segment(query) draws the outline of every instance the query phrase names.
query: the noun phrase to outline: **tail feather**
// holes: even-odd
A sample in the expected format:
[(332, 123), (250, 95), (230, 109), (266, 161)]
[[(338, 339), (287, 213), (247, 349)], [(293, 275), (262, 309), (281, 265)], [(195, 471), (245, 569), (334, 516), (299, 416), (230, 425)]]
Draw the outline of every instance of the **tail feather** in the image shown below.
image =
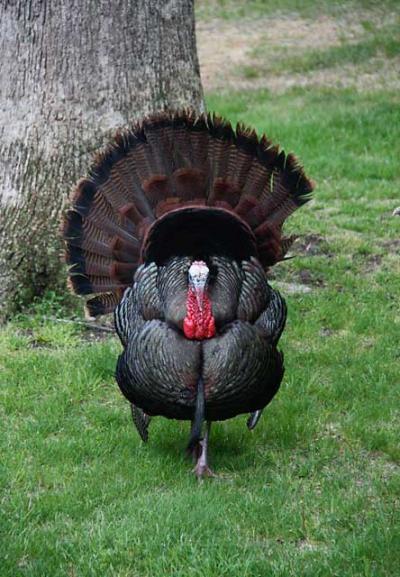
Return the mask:
[(164, 174), (153, 174), (143, 181), (142, 186), (152, 210), (153, 210), (157, 207), (158, 203), (162, 201), (167, 198), (170, 198), (174, 196), (169, 176)]
[[(196, 115), (190, 112), (162, 113), (151, 116), (136, 124), (128, 131), (120, 131), (109, 148), (97, 155), (88, 177), (79, 182), (72, 199), (72, 209), (67, 212), (63, 226), (63, 234), (67, 245), (66, 260), (70, 266), (71, 285), (77, 293), (94, 295), (88, 307), (92, 312), (110, 310), (124, 288), (132, 283), (134, 271), (141, 262), (161, 251), (163, 258), (169, 258), (168, 245), (178, 252), (205, 245), (214, 251), (223, 250), (238, 260), (256, 256), (266, 268), (284, 257), (289, 241), (282, 236), (282, 224), (292, 212), (309, 200), (313, 186), (292, 154), (287, 155), (265, 137), (258, 138), (255, 131), (239, 124), (235, 131), (229, 122), (214, 115)], [(179, 211), (183, 217), (174, 218)]]
[(75, 253), (81, 255), (82, 260), (83, 259), (91, 254), (95, 255), (102, 256), (106, 258), (112, 258), (113, 254), (112, 246), (103, 242), (99, 241), (94, 238), (88, 237), (80, 238), (70, 238), (68, 241), (68, 246), (66, 249), (66, 259), (69, 264), (73, 264), (74, 260), (68, 260), (68, 255), (73, 252), (75, 248), (80, 250)]
[(205, 115), (202, 115), (193, 121), (193, 117), (189, 117), (189, 121), (188, 125), (189, 131), (189, 138), (191, 143), (193, 167), (203, 170), (208, 170), (208, 150), (211, 139), (208, 129), (207, 119)]
[(125, 156), (114, 168), (111, 177), (115, 174), (117, 175), (126, 192), (125, 196), (127, 203), (133, 203), (141, 214), (145, 217), (149, 218), (153, 217), (153, 211), (143, 189), (143, 184), (136, 172), (134, 162), (135, 152), (133, 150), (128, 153)]
[(112, 265), (113, 261), (111, 257), (106, 257), (100, 254), (85, 252), (78, 247), (70, 246), (65, 250), (65, 259), (67, 263), (71, 265), (71, 272), (74, 273), (86, 274), (104, 276), (108, 276), (110, 271), (110, 266)]
[(233, 158), (233, 163), (235, 167), (230, 176), (230, 180), (235, 183), (237, 189), (242, 191), (246, 183), (252, 164), (252, 157), (245, 152), (239, 149), (237, 153), (234, 150), (230, 157)]
[(207, 179), (205, 171), (191, 167), (189, 168), (182, 168), (175, 170), (171, 177), (173, 184), (174, 193), (182, 202), (189, 201), (193, 201), (196, 199), (202, 199), (206, 200), (207, 190)]
[(234, 208), (238, 204), (241, 194), (241, 190), (238, 185), (235, 181), (228, 178), (223, 177), (219, 177), (214, 180), (213, 188), (210, 193), (208, 200), (208, 206), (218, 206), (217, 203), (224, 203), (230, 208)]
[(188, 128), (184, 119), (178, 118), (174, 124), (172, 153), (173, 165), (173, 170), (176, 170), (180, 168), (189, 168), (193, 166), (192, 146), (188, 131)]
[(114, 280), (110, 277), (106, 277), (91, 275), (90, 278), (85, 274), (72, 274), (70, 276), (70, 281), (71, 287), (77, 294), (88, 295), (98, 293), (104, 293), (117, 291), (119, 289), (124, 286), (118, 280)]
[[(209, 118), (210, 126), (210, 133), (211, 137), (208, 149), (208, 156), (210, 160), (210, 178), (215, 181), (215, 180), (224, 179), (229, 171), (227, 171), (228, 167), (231, 150), (231, 145), (234, 135), (231, 125), (226, 121), (213, 115), (212, 121), (210, 116)], [(209, 204), (211, 200), (209, 197)]]
[(87, 312), (90, 317), (94, 317), (107, 314), (112, 313), (120, 301), (122, 297), (123, 289), (117, 289), (116, 292), (104, 293), (96, 297), (89, 299), (86, 304)]
[(62, 224), (62, 233), (68, 247), (72, 245), (84, 248), (94, 245), (91, 243), (99, 243), (99, 245), (108, 245), (111, 237), (102, 230), (97, 228), (94, 224), (89, 221), (84, 219), (78, 212), (73, 209), (67, 212)]
[(263, 166), (258, 158), (252, 156), (251, 163), (248, 170), (245, 182), (243, 186), (242, 200), (251, 197), (255, 200), (259, 199), (266, 188), (268, 192), (270, 183), (269, 175), (269, 171)]

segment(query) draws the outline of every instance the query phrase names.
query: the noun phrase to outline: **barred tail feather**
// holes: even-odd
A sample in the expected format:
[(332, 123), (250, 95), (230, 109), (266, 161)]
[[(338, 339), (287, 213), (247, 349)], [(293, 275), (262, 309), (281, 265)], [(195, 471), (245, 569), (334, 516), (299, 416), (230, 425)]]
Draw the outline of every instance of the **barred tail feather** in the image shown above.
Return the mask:
[[(96, 157), (88, 176), (78, 183), (72, 197), (72, 207), (65, 215), (62, 231), (66, 244), (65, 260), (70, 266), (70, 284), (77, 294), (91, 295), (88, 305), (89, 314), (96, 315), (111, 312), (126, 288), (131, 285), (135, 271), (140, 263), (160, 254), (166, 259), (174, 249), (180, 254), (188, 247), (204, 245), (206, 250), (225, 251), (237, 259), (256, 256), (266, 268), (283, 259), (291, 240), (282, 236), (282, 227), (287, 217), (310, 198), (313, 186), (292, 154), (287, 155), (264, 136), (259, 139), (255, 131), (240, 124), (234, 130), (229, 122), (215, 115), (195, 115), (192, 111), (157, 113), (135, 124), (128, 130), (117, 133), (111, 145)], [(189, 219), (193, 226), (183, 226), (181, 236), (177, 232), (177, 221), (181, 227)], [(202, 226), (208, 231), (202, 238), (200, 231)]]

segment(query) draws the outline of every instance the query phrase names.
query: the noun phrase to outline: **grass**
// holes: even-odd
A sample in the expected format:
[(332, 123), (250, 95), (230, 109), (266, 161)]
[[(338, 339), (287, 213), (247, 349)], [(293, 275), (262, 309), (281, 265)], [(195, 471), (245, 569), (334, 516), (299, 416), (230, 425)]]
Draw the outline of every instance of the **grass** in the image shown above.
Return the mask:
[(397, 575), (400, 545), (398, 535), (399, 460), (398, 427), (399, 319), (398, 312), (399, 277), (398, 244), (400, 220), (389, 215), (398, 201), (396, 134), (399, 118), (397, 94), (355, 95), (349, 92), (305, 92), (297, 89), (278, 99), (265, 93), (209, 97), (207, 104), (234, 119), (242, 119), (268, 132), (287, 148), (298, 151), (310, 174), (319, 182), (315, 201), (292, 218), (291, 229), (324, 238), (315, 248), (315, 256), (302, 256), (279, 266), (274, 279), (284, 291), (287, 282), (298, 282), (307, 270), (312, 292), (288, 296), (289, 323), (282, 342), (288, 370), (281, 391), (266, 412), (255, 434), (247, 433), (243, 417), (215, 426), (212, 440), (211, 461), (223, 478), (198, 486), (183, 455), (188, 425), (158, 419), (152, 424), (150, 443), (143, 447), (132, 428), (127, 407), (112, 378), (119, 345), (113, 337), (97, 343), (86, 342), (82, 329), (72, 324), (52, 323), (42, 317), (63, 314), (62, 303), (54, 298), (40, 305), (34, 316), (21, 316), (1, 332), (2, 520), (2, 577), (83, 576), (250, 576), (325, 575), (385, 577)]
[(399, 94), (383, 90), (370, 93), (315, 88), (290, 90), (279, 96), (262, 91), (208, 95), (207, 105), (235, 121), (243, 120), (298, 154), (317, 185), (315, 200), (292, 216), (287, 229), (301, 234), (296, 258), (277, 266), (272, 281), (288, 299), (289, 321), (281, 342), (286, 357), (286, 374), (281, 389), (253, 433), (247, 432), (244, 416), (214, 426), (211, 443), (211, 465), (222, 478), (197, 485), (184, 454), (189, 425), (160, 419), (152, 421), (148, 446), (141, 443), (131, 425), (128, 408), (112, 378), (120, 346), (113, 336), (97, 340), (80, 325), (49, 320), (67, 315), (64, 299), (52, 293), (0, 331), (0, 474), (1, 492), (0, 541), (1, 577), (150, 577), (168, 575), (179, 577), (397, 577), (400, 559), (399, 370), (400, 218), (390, 215), (399, 204), (398, 129), (400, 118)]
[(378, 27), (368, 20), (364, 21), (364, 32), (355, 41), (347, 38), (342, 38), (339, 44), (325, 48), (296, 50), (297, 52), (284, 46), (272, 47), (264, 42), (259, 43), (252, 51), (251, 58), (251, 64), (247, 64), (242, 67), (242, 73), (245, 78), (256, 78), (271, 74), (278, 74), (283, 71), (287, 73), (306, 73), (314, 71), (341, 67), (345, 65), (362, 65), (374, 58), (389, 59), (400, 56), (400, 19), (397, 17), (397, 25), (390, 24)]
[(246, 18), (258, 18), (264, 16), (275, 16), (278, 14), (288, 14), (297, 13), (304, 17), (313, 17), (324, 15), (339, 15), (349, 11), (377, 10), (379, 12), (386, 10), (395, 10), (399, 7), (397, 0), (382, 0), (379, 4), (374, 0), (321, 0), (317, 2), (314, 0), (281, 0), (278, 2), (272, 0), (196, 0), (196, 14), (199, 19), (210, 19), (219, 18), (227, 20), (234, 20)]
[[(264, 74), (268, 72), (278, 72), (283, 70), (287, 73), (307, 72), (346, 65), (347, 64), (362, 64), (367, 61), (378, 56), (386, 58), (393, 58), (400, 55), (400, 34), (397, 27), (392, 36), (388, 35), (387, 31), (373, 37), (351, 44), (345, 43), (322, 50), (305, 50), (302, 55), (294, 56), (288, 56), (284, 55), (273, 60), (268, 64), (269, 68), (261, 70)], [(260, 51), (258, 51), (257, 58), (260, 58)]]

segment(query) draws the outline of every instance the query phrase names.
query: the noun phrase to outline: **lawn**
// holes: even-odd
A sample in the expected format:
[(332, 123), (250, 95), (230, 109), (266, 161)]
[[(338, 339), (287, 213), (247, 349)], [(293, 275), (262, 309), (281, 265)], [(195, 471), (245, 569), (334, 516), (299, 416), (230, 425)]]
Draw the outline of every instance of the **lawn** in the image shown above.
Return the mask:
[(22, 314), (0, 331), (1, 458), (1, 504), (0, 539), (1, 577), (275, 577), (397, 577), (400, 563), (399, 388), (400, 219), (391, 213), (400, 204), (398, 163), (399, 153), (400, 98), (398, 92), (376, 88), (372, 91), (293, 87), (278, 96), (267, 90), (208, 93), (206, 105), (235, 121), (243, 120), (298, 154), (317, 186), (314, 200), (291, 218), (288, 229), (301, 235), (292, 252), (298, 256), (277, 266), (270, 280), (287, 298), (290, 319), (280, 344), (286, 359), (286, 374), (281, 389), (253, 433), (247, 432), (245, 415), (214, 426), (210, 447), (211, 466), (221, 476), (198, 484), (184, 453), (189, 425), (158, 418), (151, 423), (149, 444), (143, 446), (131, 424), (128, 407), (112, 377), (120, 346), (115, 337), (87, 330), (79, 324), (46, 320), (74, 315), (59, 296), (51, 294), (26, 314)]

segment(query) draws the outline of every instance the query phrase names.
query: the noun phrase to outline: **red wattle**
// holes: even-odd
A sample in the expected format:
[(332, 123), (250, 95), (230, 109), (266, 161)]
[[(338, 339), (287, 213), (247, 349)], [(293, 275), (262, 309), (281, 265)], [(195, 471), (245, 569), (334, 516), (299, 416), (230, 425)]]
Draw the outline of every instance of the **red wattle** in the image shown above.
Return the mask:
[(215, 326), (215, 321), (212, 315), (211, 303), (206, 293), (203, 296), (202, 308), (199, 307), (195, 293), (193, 289), (189, 287), (187, 299), (187, 313), (183, 323), (183, 329), (185, 337), (192, 340), (201, 340), (211, 338), (215, 335), (216, 331)]

